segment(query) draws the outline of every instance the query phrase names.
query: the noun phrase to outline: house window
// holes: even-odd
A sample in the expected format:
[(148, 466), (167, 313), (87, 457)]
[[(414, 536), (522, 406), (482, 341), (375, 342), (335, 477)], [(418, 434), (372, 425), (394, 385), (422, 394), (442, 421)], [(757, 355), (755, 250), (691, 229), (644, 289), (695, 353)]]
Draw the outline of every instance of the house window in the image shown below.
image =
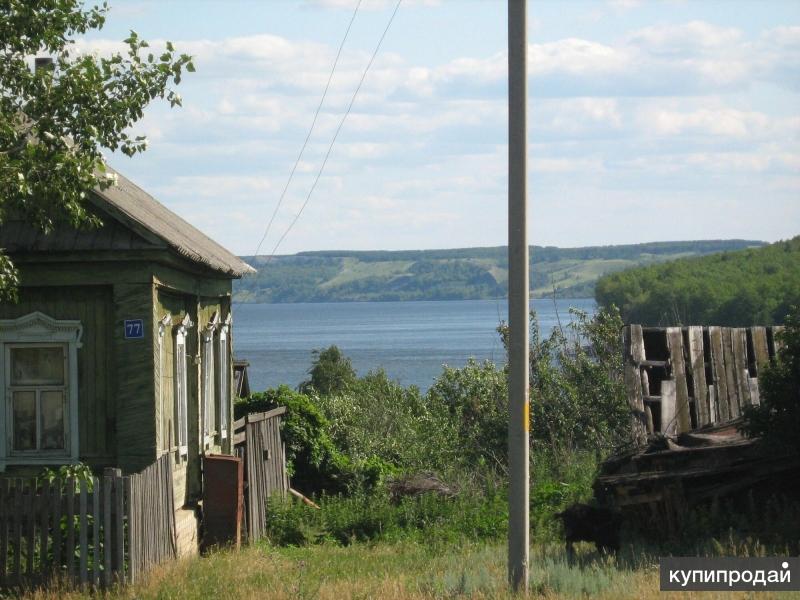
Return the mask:
[(203, 332), (202, 339), (201, 369), (202, 381), (203, 431), (205, 448), (207, 448), (213, 443), (213, 439), (216, 434), (216, 405), (215, 398), (216, 386), (214, 358), (215, 351), (214, 347), (215, 333), (219, 324), (219, 314), (215, 312)]
[(14, 320), (0, 320), (0, 388), (3, 392), (4, 426), (0, 427), (0, 471), (8, 464), (29, 464), (77, 461), (79, 449), (78, 440), (77, 355), (82, 333), (80, 321), (54, 319), (38, 311)]
[(48, 450), (66, 451), (65, 404), (67, 396), (66, 349), (64, 345), (37, 345), (22, 344), (8, 346), (7, 350), (10, 364), (8, 393), (11, 403), (11, 453)]
[(229, 413), (231, 400), (230, 389), (229, 343), (229, 333), (231, 321), (231, 316), (229, 313), (226, 320), (218, 329), (218, 375), (219, 425), (220, 435), (222, 440), (227, 439), (230, 417)]
[(183, 457), (188, 455), (188, 388), (187, 365), (187, 330), (194, 325), (187, 314), (175, 329), (174, 358), (174, 384), (175, 388), (174, 393), (176, 414), (175, 418), (176, 428), (176, 439), (178, 443), (179, 456)]

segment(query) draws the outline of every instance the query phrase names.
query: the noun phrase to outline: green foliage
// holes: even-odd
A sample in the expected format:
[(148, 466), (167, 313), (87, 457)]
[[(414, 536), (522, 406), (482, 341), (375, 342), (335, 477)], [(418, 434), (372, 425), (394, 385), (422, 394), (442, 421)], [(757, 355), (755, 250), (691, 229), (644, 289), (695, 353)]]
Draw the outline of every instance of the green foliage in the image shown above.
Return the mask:
[[(621, 319), (618, 311), (613, 307), (599, 311), (592, 319), (583, 311), (571, 309), (572, 319), (565, 329), (556, 328), (548, 338), (542, 338), (535, 315), (532, 315), (530, 343), (530, 364), (531, 440), (534, 448), (550, 452), (556, 461), (560, 455), (578, 450), (591, 451), (602, 457), (628, 443), (630, 414), (625, 395), (622, 355)], [(506, 345), (508, 329), (502, 325), (500, 331)]]
[(298, 389), (305, 394), (316, 392), (322, 395), (327, 395), (344, 392), (353, 385), (356, 379), (356, 374), (349, 359), (343, 355), (337, 346), (333, 345), (325, 349), (312, 351), (314, 357), (312, 366), (309, 372), (310, 379), (301, 383)]
[(433, 407), (443, 406), (448, 412), (447, 427), (444, 431), (450, 441), (451, 453), (466, 465), (488, 466), (505, 472), (507, 461), (507, 430), (508, 426), (507, 377), (505, 370), (488, 361), (480, 363), (471, 358), (463, 368), (446, 367), (428, 391), (426, 403)]
[(294, 391), (284, 384), (277, 388), (254, 393), (234, 404), (235, 418), (240, 418), (246, 414), (263, 412), (283, 405), (288, 409), (282, 421), (281, 430), (282, 438), (286, 448), (287, 469), (291, 476), (295, 487), (307, 493), (317, 492), (322, 490), (339, 491), (346, 489), (353, 476), (350, 460), (337, 449), (328, 433), (328, 421), (316, 405), (304, 394)]
[(605, 276), (598, 281), (596, 288), (596, 298), (599, 304), (605, 306), (613, 304), (620, 307), (625, 322), (649, 325), (687, 325), (692, 324), (734, 326), (781, 324), (791, 305), (800, 303), (800, 236), (791, 240), (776, 243), (766, 247), (679, 260), (665, 264), (633, 269)]
[[(0, 251), (0, 302), (17, 302), (18, 298), (17, 290), (19, 283), (18, 273), (12, 261), (4, 254)], [(2, 215), (2, 205), (0, 205), (0, 219)]]
[(750, 436), (762, 438), (778, 452), (785, 453), (795, 452), (800, 454), (800, 439), (797, 432), (800, 431), (800, 307), (794, 307), (786, 318), (785, 329), (777, 336), (783, 345), (777, 354), (775, 362), (771, 363), (759, 377), (759, 383), (761, 402), (759, 406), (749, 406), (745, 409), (743, 430)]
[(389, 379), (383, 370), (378, 370), (355, 380), (345, 392), (335, 394), (314, 396), (314, 400), (330, 422), (330, 435), (339, 449), (357, 464), (377, 460), (404, 471), (443, 469), (452, 459), (454, 430), (442, 406), (423, 397), (415, 386), (406, 388)]
[(94, 482), (93, 478), (93, 474), (90, 467), (83, 463), (63, 465), (57, 469), (47, 467), (42, 470), (37, 479), (41, 481), (47, 481), (52, 484), (53, 482), (58, 481), (63, 485), (67, 479), (74, 479), (77, 487), (81, 482), (86, 482), (88, 491), (92, 491)]
[[(503, 247), (437, 250), (401, 251), (338, 251), (304, 252), (296, 255), (274, 257), (269, 262), (269, 268), (234, 282), (234, 297), (237, 302), (268, 302), (277, 303), (300, 302), (436, 300), (498, 298), (507, 295), (507, 249)], [(577, 248), (531, 247), (532, 257), (530, 279), (534, 297), (553, 297), (553, 287), (560, 298), (593, 297), (595, 282), (601, 275), (634, 266), (651, 264), (686, 256), (759, 246), (764, 243), (741, 240), (713, 241), (663, 242), (646, 244)], [(243, 257), (257, 268), (266, 261), (267, 256)]]
[[(86, 194), (95, 187), (103, 189), (113, 184), (114, 176), (107, 171), (100, 149), (119, 150), (129, 156), (145, 150), (147, 143), (145, 136), (131, 136), (128, 129), (143, 117), (143, 111), (150, 102), (158, 98), (167, 100), (171, 106), (180, 105), (180, 96), (169, 87), (179, 83), (183, 70), (194, 71), (189, 55), (178, 55), (170, 41), (160, 53), (147, 53), (148, 44), (133, 31), (125, 41), (126, 53), (113, 53), (109, 58), (77, 54), (74, 49), (74, 36), (102, 28), (108, 11), (107, 4), (86, 9), (80, 0), (6, 0), (0, 4), (0, 181), (0, 224), (10, 216), (27, 221), (46, 233), (62, 223), (75, 227), (97, 223), (85, 208)], [(5, 299), (12, 299), (17, 277), (9, 260), (0, 251), (0, 294)], [(54, 58), (53, 68), (31, 71), (28, 58), (44, 52)]]

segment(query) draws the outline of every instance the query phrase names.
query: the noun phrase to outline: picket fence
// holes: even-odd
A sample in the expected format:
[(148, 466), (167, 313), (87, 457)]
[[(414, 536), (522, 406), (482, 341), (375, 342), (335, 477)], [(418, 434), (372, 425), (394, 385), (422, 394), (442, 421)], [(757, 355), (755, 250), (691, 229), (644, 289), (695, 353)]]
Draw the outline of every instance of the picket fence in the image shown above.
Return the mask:
[(0, 478), (0, 588), (33, 587), (46, 584), (56, 578), (94, 587), (108, 587), (116, 583), (130, 583), (150, 566), (176, 556), (176, 540), (171, 458), (168, 454), (140, 473), (122, 477), (120, 469), (106, 469), (102, 477), (56, 479), (52, 481), (30, 478)]

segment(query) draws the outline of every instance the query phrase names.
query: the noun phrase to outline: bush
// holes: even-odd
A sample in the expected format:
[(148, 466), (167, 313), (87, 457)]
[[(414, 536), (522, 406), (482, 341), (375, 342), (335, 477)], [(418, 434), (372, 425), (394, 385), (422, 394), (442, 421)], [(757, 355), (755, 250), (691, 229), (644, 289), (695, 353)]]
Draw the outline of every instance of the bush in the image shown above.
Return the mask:
[(761, 401), (759, 406), (749, 406), (745, 409), (742, 429), (748, 436), (761, 438), (778, 453), (800, 452), (800, 438), (797, 433), (800, 429), (800, 307), (794, 307), (785, 320), (785, 330), (777, 335), (783, 345), (777, 354), (775, 361), (769, 365), (759, 377), (759, 385), (761, 393)]
[(345, 392), (327, 395), (313, 395), (314, 401), (320, 408), (330, 423), (330, 435), (337, 447), (357, 464), (381, 464), (393, 471), (437, 470), (445, 468), (453, 459), (453, 428), (444, 408), (422, 396), (415, 386), (406, 388), (388, 378), (382, 369), (352, 381)]
[[(565, 329), (556, 328), (547, 339), (542, 337), (534, 314), (532, 314), (530, 345), (530, 419), (531, 442), (534, 451), (549, 452), (556, 461), (560, 455), (568, 456), (577, 451), (591, 451), (602, 457), (627, 444), (630, 435), (629, 420), (630, 411), (626, 400), (623, 376), (622, 339), (622, 321), (617, 310), (612, 307), (600, 311), (592, 319), (583, 311), (570, 309), (573, 319)], [(502, 324), (499, 331), (507, 348), (508, 328)]]
[(451, 446), (450, 455), (463, 467), (486, 467), (505, 471), (507, 463), (507, 432), (508, 428), (507, 375), (503, 368), (499, 368), (489, 361), (480, 363), (471, 358), (463, 368), (446, 367), (429, 390), (426, 398), (428, 405), (443, 407), (447, 412), (448, 427), (444, 431)]

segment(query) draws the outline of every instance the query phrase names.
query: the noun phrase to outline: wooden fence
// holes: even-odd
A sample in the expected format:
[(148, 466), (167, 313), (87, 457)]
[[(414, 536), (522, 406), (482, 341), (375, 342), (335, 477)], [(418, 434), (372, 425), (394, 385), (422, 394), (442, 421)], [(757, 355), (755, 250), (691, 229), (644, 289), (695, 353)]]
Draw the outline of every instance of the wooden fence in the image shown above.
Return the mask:
[(129, 579), (133, 580), (151, 566), (177, 557), (177, 539), (171, 453), (167, 453), (140, 473), (129, 476), (130, 490), (128, 494), (129, 557)]
[(634, 439), (641, 442), (648, 433), (659, 432), (672, 435), (734, 420), (740, 416), (746, 406), (760, 403), (758, 376), (780, 346), (778, 334), (782, 327), (727, 328), (723, 327), (673, 327), (661, 328), (632, 325), (624, 328), (625, 382), (633, 416)]
[(286, 498), (289, 488), (289, 484), (285, 464), (285, 451), (280, 434), (281, 416), (287, 411), (284, 406), (266, 412), (248, 415), (234, 422), (234, 434), (233, 441), (237, 455), (243, 459), (245, 467), (245, 516), (248, 541), (252, 542), (262, 538), (266, 531), (267, 515), (267, 500), (276, 493)]
[(148, 566), (175, 555), (174, 504), (165, 502), (172, 497), (170, 457), (166, 455), (142, 473), (123, 477), (118, 469), (106, 469), (102, 477), (57, 479), (53, 481), (25, 478), (0, 478), (0, 588), (41, 585), (56, 577), (96, 587), (131, 581)]

